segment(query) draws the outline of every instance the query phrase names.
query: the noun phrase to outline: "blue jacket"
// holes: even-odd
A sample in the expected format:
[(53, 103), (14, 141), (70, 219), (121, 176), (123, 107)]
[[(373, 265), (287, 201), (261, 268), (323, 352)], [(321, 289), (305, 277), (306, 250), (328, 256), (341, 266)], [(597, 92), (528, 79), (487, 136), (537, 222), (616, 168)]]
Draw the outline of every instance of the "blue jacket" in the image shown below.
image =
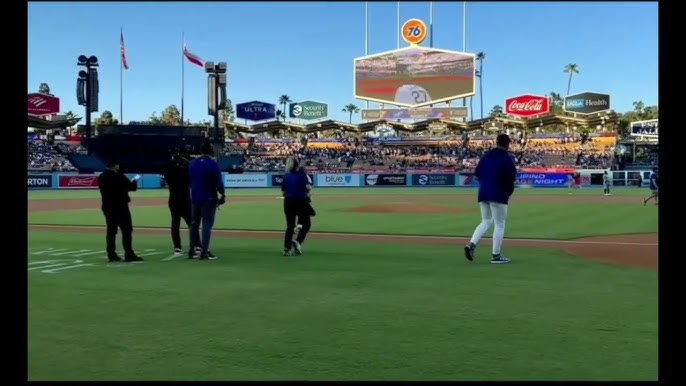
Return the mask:
[(298, 170), (298, 171), (286, 173), (283, 177), (283, 181), (281, 187), (285, 199), (307, 200), (309, 197), (307, 186), (310, 185), (308, 176), (304, 170)]
[(196, 204), (216, 200), (218, 192), (224, 197), (225, 191), (221, 171), (216, 161), (211, 158), (206, 156), (202, 156), (193, 161), (189, 166), (189, 170), (191, 189), (191, 201)]
[(475, 174), (479, 182), (478, 202), (491, 202), (507, 204), (514, 190), (516, 178), (516, 168), (513, 160), (508, 151), (501, 148), (494, 148), (487, 152), (480, 160), (476, 168)]
[(658, 177), (657, 173), (653, 172), (650, 176), (650, 189), (653, 190), (658, 190)]

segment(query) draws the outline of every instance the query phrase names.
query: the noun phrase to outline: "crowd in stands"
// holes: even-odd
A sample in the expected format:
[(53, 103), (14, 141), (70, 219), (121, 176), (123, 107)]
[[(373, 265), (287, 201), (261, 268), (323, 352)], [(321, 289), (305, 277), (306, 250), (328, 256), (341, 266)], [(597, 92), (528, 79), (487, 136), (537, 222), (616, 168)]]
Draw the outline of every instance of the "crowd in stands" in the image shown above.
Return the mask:
[[(245, 144), (243, 151), (246, 159), (244, 166), (244, 170), (282, 170), (286, 158), (294, 155), (300, 157), (306, 166), (320, 170), (326, 170), (342, 168), (358, 168), (400, 170), (411, 168), (448, 168), (458, 170), (473, 169), (482, 154), (496, 145), (492, 137), (476, 137), (465, 141), (459, 139), (424, 141), (420, 140), (390, 141), (321, 140), (309, 141), (306, 145), (299, 141), (257, 141), (249, 145)], [(516, 140), (511, 146), (511, 151), (521, 157), (521, 167), (554, 167), (610, 168), (614, 161), (614, 146), (616, 141), (614, 137), (599, 137), (587, 139), (569, 136), (534, 138)]]
[(28, 163), (27, 167), (28, 171), (37, 172), (70, 172), (77, 171), (67, 158), (70, 153), (80, 153), (85, 152), (85, 148), (78, 144), (65, 142), (55, 143), (51, 145), (46, 141), (42, 140), (28, 140), (27, 144), (28, 156)]

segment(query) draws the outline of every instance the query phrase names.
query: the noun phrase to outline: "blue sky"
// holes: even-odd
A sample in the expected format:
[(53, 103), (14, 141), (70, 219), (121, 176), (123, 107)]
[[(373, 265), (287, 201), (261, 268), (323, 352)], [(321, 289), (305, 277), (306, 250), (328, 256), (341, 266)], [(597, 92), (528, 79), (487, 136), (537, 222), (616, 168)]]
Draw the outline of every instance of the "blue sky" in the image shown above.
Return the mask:
[[(330, 117), (348, 122), (348, 114), (339, 111), (351, 101), (362, 108), (366, 104), (353, 98), (353, 58), (364, 55), (364, 2), (273, 3), (269, 2), (93, 2), (29, 2), (28, 92), (34, 92), (42, 81), (49, 84), (53, 94), (61, 98), (62, 110), (83, 115), (83, 107), (77, 105), (75, 95), (76, 59), (80, 54), (97, 55), (100, 63), (100, 111), (109, 110), (119, 117), (120, 62), (119, 49), (120, 28), (123, 28), (130, 69), (124, 73), (124, 121), (143, 120), (173, 103), (180, 107), (182, 31), (191, 52), (208, 61), (227, 61), (229, 69), (228, 93), (234, 104), (254, 100), (276, 103), (279, 95), (288, 94), (293, 101), (314, 100), (329, 103)], [(611, 94), (613, 108), (620, 112), (630, 110), (633, 101), (641, 100), (648, 105), (658, 104), (658, 2), (467, 2), (467, 52), (486, 52), (484, 67), (484, 115), (507, 97), (525, 94), (547, 94), (552, 91), (566, 94), (567, 76), (562, 70), (566, 63), (577, 63), (581, 73), (572, 80), (572, 92), (591, 91)], [(370, 2), (369, 54), (397, 48), (396, 2)], [(434, 7), (434, 47), (462, 51), (462, 2), (435, 2)], [(207, 79), (202, 69), (186, 64), (185, 117), (193, 122), (208, 119), (206, 107)], [(401, 22), (414, 17), (429, 22), (429, 2), (400, 2)], [(474, 101), (475, 118), (479, 117), (479, 100), (477, 95)]]

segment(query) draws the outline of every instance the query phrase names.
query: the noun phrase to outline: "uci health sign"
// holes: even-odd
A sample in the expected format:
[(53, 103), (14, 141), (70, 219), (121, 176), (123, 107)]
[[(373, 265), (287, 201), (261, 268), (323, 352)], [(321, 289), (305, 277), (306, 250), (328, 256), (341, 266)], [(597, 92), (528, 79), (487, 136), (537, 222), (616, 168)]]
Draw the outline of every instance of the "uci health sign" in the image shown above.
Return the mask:
[(276, 118), (276, 108), (274, 104), (257, 101), (250, 101), (252, 102), (241, 103), (236, 105), (236, 117), (242, 119), (254, 121), (258, 121)]
[(328, 105), (324, 103), (311, 101), (301, 101), (303, 102), (291, 103), (289, 106), (289, 118), (295, 118), (305, 120), (310, 120), (326, 118), (328, 115)]
[(606, 111), (611, 109), (610, 100), (610, 95), (590, 92), (585, 92), (564, 97), (564, 103), (563, 108), (565, 112), (587, 115)]

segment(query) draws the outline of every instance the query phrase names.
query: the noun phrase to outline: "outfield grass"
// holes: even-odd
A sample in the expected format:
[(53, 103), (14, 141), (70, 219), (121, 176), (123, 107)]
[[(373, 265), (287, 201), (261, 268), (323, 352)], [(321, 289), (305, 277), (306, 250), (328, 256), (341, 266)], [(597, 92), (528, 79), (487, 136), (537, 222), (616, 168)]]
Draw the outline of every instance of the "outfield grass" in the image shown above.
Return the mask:
[[(280, 240), (263, 241), (234, 239), (216, 242), (216, 253), (224, 258), (210, 262), (179, 260), (162, 261), (169, 253), (148, 257), (145, 264), (117, 268), (105, 266), (102, 256), (81, 259), (98, 265), (51, 275), (33, 271), (29, 276), (29, 376), (31, 380), (221, 380), (233, 379), (370, 380), (657, 380), (657, 273), (594, 263), (552, 251), (536, 249), (517, 249), (518, 264), (494, 268), (485, 260), (466, 266), (453, 247), (335, 243), (312, 241), (305, 256), (287, 261), (273, 252), (280, 247)], [(31, 252), (52, 248), (101, 249), (101, 237), (38, 232), (30, 234)], [(137, 237), (137, 248), (167, 251), (168, 238), (158, 236)], [(30, 261), (45, 260), (44, 256), (31, 255)]]
[[(106, 265), (103, 252), (104, 233), (75, 233), (30, 232), (29, 237), (29, 380), (630, 380), (657, 380), (657, 272), (598, 263), (550, 249), (507, 247), (516, 262), (506, 266), (488, 265), (488, 248), (481, 248), (476, 263), (467, 264), (456, 246), (308, 240), (305, 256), (289, 259), (280, 256), (281, 239), (214, 238), (212, 248), (221, 259), (208, 262), (171, 259), (169, 236), (134, 235), (136, 250), (149, 254), (143, 264)], [(380, 195), (390, 202), (422, 200), (421, 194), (474, 195), (473, 189), (317, 189), (315, 229), (323, 231), (463, 235), (470, 235), (479, 218), (478, 212), (420, 215), (347, 213), (344, 209), (383, 201), (365, 202), (364, 196)], [(507, 237), (560, 239), (605, 234), (657, 232), (657, 208), (614, 201), (598, 204), (523, 202), (511, 205)], [(219, 228), (283, 229), (280, 200), (231, 202), (218, 215)], [(29, 223), (102, 225), (102, 216), (97, 209), (29, 213)], [(164, 207), (133, 207), (135, 226), (168, 227), (169, 211)], [(29, 199), (99, 198), (97, 191), (30, 191)], [(565, 189), (520, 189), (516, 195), (566, 195)], [(472, 201), (436, 202), (429, 202), (449, 208), (477, 209)], [(229, 195), (275, 195), (277, 190), (229, 190)], [(616, 189), (615, 196), (647, 194), (645, 189)], [(166, 191), (139, 191), (134, 197), (166, 197)], [(583, 195), (599, 195), (597, 188), (576, 192)]]
[[(445, 202), (441, 201), (432, 202), (417, 193), (426, 189), (394, 189), (358, 189), (341, 196), (345, 190), (318, 189), (314, 202), (319, 214), (315, 219), (315, 230), (325, 232), (342, 232), (454, 236), (470, 236), (480, 217), (476, 203), (461, 197), (460, 201)], [(626, 195), (638, 195), (647, 191), (636, 189), (625, 189), (599, 203), (579, 203), (569, 204), (531, 201), (521, 202), (510, 206), (508, 220), (508, 238), (568, 239), (596, 235), (607, 235), (645, 233), (654, 233), (657, 228), (657, 210), (642, 207), (638, 198), (636, 203), (618, 203), (615, 199)], [(215, 227), (219, 229), (283, 230), (282, 201), (277, 199), (277, 190), (263, 189), (254, 191), (274, 200), (246, 202), (229, 202), (218, 214)], [(29, 213), (29, 223), (53, 225), (81, 225), (104, 226), (104, 219), (98, 207), (90, 209), (63, 211), (37, 212)], [(389, 198), (388, 202), (408, 202), (446, 207), (446, 213), (432, 214), (403, 213), (399, 214), (349, 212), (352, 209), (367, 205), (383, 205), (384, 201), (367, 201), (364, 197), (370, 194), (379, 195)], [(168, 227), (170, 219), (167, 206), (140, 206), (131, 208), (136, 227)], [(516, 194), (524, 196), (540, 196), (542, 192), (567, 197), (567, 189), (521, 189)], [(441, 189), (430, 189), (431, 194), (452, 195), (476, 194), (473, 189)], [(81, 198), (94, 198), (99, 193), (91, 191), (74, 191), (60, 197), (75, 196)], [(148, 197), (166, 197), (166, 191), (141, 191)], [(252, 192), (238, 190), (229, 192), (229, 196), (248, 195)], [(599, 195), (600, 189), (588, 189), (581, 192), (586, 195)], [(460, 208), (464, 213), (451, 213), (449, 209)], [(336, 195), (336, 200), (316, 199)], [(45, 192), (39, 192), (35, 197), (45, 197)], [(631, 219), (631, 221), (618, 221), (618, 219)]]

